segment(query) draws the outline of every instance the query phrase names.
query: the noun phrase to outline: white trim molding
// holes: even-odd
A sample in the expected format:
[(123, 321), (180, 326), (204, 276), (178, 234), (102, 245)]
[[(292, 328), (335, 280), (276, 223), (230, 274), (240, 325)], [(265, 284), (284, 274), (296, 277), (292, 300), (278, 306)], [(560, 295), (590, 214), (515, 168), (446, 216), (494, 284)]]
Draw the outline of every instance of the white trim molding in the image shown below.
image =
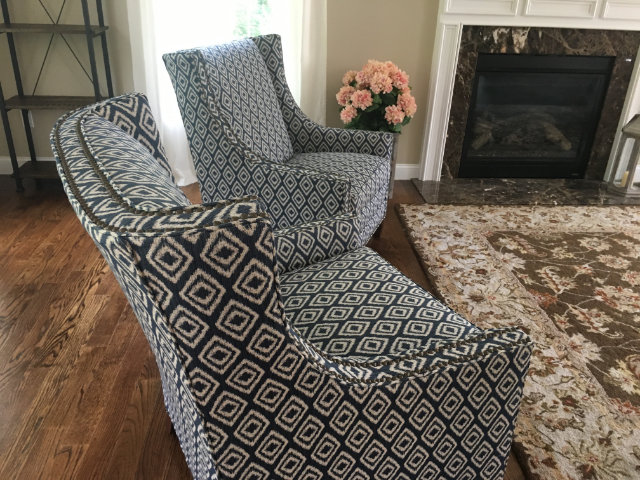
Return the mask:
[(589, 19), (594, 18), (597, 10), (597, 0), (566, 0), (559, 2), (556, 0), (527, 0), (524, 14), (528, 16), (542, 16), (551, 17), (574, 18), (584, 18)]
[(445, 12), (451, 14), (465, 14), (472, 11), (479, 15), (515, 15), (518, 9), (519, 4), (519, 0), (445, 0)]
[(423, 147), (420, 166), (420, 179), (425, 180), (439, 180), (441, 171), (446, 139), (446, 133), (453, 94), (454, 82), (462, 31), (462, 24), (449, 24), (439, 23), (436, 35), (435, 50), (432, 63), (432, 73), (430, 83), (429, 106), (423, 143)]
[(637, 0), (611, 0), (604, 2), (602, 17), (606, 19), (621, 20), (634, 19), (637, 21), (640, 17), (640, 2)]
[[(420, 180), (440, 180), (443, 158), (462, 31), (463, 25), (476, 25), (518, 27), (542, 27), (640, 31), (640, 0), (440, 0), (436, 35), (429, 86), (429, 96), (419, 173)], [(624, 125), (635, 113), (640, 112), (640, 69), (637, 55), (636, 62), (618, 126)], [(605, 179), (608, 175), (619, 140), (617, 133), (612, 149)]]
[(418, 164), (396, 164), (394, 180), (409, 180), (415, 178), (419, 178), (419, 174), (420, 172)]

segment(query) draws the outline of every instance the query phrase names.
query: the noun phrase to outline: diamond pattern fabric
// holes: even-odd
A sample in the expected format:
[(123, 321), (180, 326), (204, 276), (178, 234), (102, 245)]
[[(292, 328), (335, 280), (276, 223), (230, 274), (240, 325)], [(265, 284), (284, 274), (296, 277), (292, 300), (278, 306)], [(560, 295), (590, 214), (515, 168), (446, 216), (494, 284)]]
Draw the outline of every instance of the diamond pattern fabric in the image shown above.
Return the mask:
[[(168, 172), (158, 168), (159, 163), (145, 147), (132, 136), (118, 134), (122, 131), (109, 120), (96, 115), (90, 115), (83, 119), (82, 126), (86, 146), (91, 152), (100, 171), (107, 179), (108, 184), (130, 205), (139, 209), (152, 210), (165, 207), (186, 206), (191, 204), (182, 191), (176, 187), (175, 183)], [(136, 172), (135, 176), (131, 175), (132, 170)]]
[(155, 120), (147, 101), (141, 101), (138, 95), (119, 96), (119, 102), (105, 102), (97, 105), (94, 110), (94, 114), (106, 119), (126, 132), (141, 144), (146, 147), (153, 156), (169, 175), (171, 180), (175, 180), (164, 149)]
[(207, 89), (207, 93), (216, 104), (219, 113), (230, 126), (232, 131), (244, 145), (267, 160), (280, 163), (291, 156), (292, 148), (270, 77), (263, 59), (251, 40), (245, 39), (232, 42), (228, 44), (203, 48), (196, 51), (202, 63)]
[[(217, 105), (207, 93), (207, 83), (200, 77), (204, 67), (200, 55), (194, 50), (166, 54), (163, 58), (173, 82), (190, 146), (203, 200), (207, 202), (249, 194), (258, 195), (268, 210), (269, 214), (278, 228), (294, 227), (299, 225), (354, 212), (348, 212), (346, 196), (349, 190), (349, 183), (339, 175), (305, 170), (267, 161), (239, 141), (230, 126), (219, 112)], [(361, 236), (360, 223), (358, 218), (358, 231)]]
[[(120, 185), (134, 183), (137, 173), (123, 157), (145, 153), (122, 147), (130, 142), (125, 131), (92, 121), (97, 109), (147, 101), (135, 93), (67, 114), (54, 127), (51, 140), (63, 186), (78, 217), (113, 271), (136, 315), (154, 353), (160, 373), (166, 407), (194, 479), (401, 479), (502, 479), (532, 348), (528, 336), (514, 328), (479, 330), (431, 297), (367, 248), (349, 249), (353, 218), (341, 216), (333, 233), (324, 221), (273, 232), (271, 220), (256, 197), (246, 197), (205, 205), (182, 205), (175, 199), (142, 209), (124, 199), (112, 183), (117, 176)], [(327, 238), (346, 236), (336, 249), (342, 253), (317, 261), (315, 255), (302, 259), (295, 269), (279, 266), (278, 250), (314, 234)], [(100, 167), (111, 162), (123, 170), (106, 176)], [(334, 254), (332, 248), (319, 252), (318, 259)], [(333, 344), (326, 331), (337, 339)]]
[(302, 154), (296, 154), (286, 163), (291, 166), (328, 173), (339, 171), (349, 179), (350, 190), (347, 197), (349, 211), (359, 212), (362, 217), (372, 220), (368, 225), (362, 225), (362, 228), (368, 228), (363, 235), (369, 238), (377, 227), (383, 220), (386, 213), (387, 189), (389, 182), (389, 166), (385, 159), (372, 155), (355, 153), (333, 152), (313, 152)]
[(349, 360), (387, 360), (416, 351), (432, 349), (444, 343), (477, 335), (481, 333), (477, 328), (442, 304), (399, 272), (370, 249), (361, 248), (281, 276), (281, 290), (286, 315), (292, 326), (318, 349), (334, 357)]
[(272, 34), (252, 38), (262, 55), (269, 70), (276, 93), (279, 99), (283, 117), (288, 127), (293, 148), (295, 153), (310, 152), (347, 152), (374, 155), (391, 161), (393, 137), (390, 133), (325, 127), (318, 124), (307, 117), (298, 106), (287, 85), (282, 58), (282, 50), (281, 39), (279, 35)]
[(274, 231), (274, 237), (277, 255), (277, 270), (281, 273), (298, 269), (305, 266), (359, 247), (359, 238), (357, 220), (354, 215), (342, 215), (326, 220), (320, 220), (295, 227), (284, 228)]
[[(280, 38), (274, 35), (236, 41), (225, 45), (181, 51), (163, 56), (176, 93), (204, 200), (208, 201), (250, 194), (260, 196), (278, 229), (347, 214), (354, 215), (358, 225), (361, 245), (365, 244), (385, 217), (392, 145), (392, 135), (379, 132), (351, 131), (326, 128), (311, 122), (300, 110), (291, 96), (284, 77)], [(315, 152), (323, 152), (321, 156), (303, 157)], [(365, 167), (359, 170), (352, 168), (356, 163)], [(364, 175), (373, 175), (365, 180)]]

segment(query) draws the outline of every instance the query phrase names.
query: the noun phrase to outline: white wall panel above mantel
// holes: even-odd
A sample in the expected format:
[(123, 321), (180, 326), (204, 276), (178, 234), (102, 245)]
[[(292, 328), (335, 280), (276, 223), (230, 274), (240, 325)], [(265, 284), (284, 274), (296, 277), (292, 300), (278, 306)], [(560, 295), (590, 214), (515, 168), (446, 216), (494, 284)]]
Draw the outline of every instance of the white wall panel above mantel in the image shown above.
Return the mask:
[(465, 14), (472, 13), (476, 15), (503, 15), (512, 16), (517, 14), (519, 5), (519, 0), (445, 0), (444, 12), (451, 14)]
[(537, 26), (542, 27), (607, 29), (622, 30), (639, 30), (640, 12), (640, 0), (440, 0), (439, 22), (473, 25)]
[(630, 19), (640, 21), (640, 0), (610, 0), (603, 3), (602, 17), (606, 19), (619, 20), (628, 20)]
[(528, 16), (541, 16), (569, 18), (593, 18), (596, 14), (598, 4), (598, 0), (566, 0), (562, 1), (552, 0), (526, 0), (524, 14)]
[[(423, 147), (419, 177), (423, 180), (439, 180), (446, 136), (461, 34), (463, 25), (519, 27), (564, 28), (640, 31), (640, 0), (440, 0), (435, 47), (432, 57), (429, 96), (429, 108), (423, 140)], [(640, 110), (640, 68), (637, 61), (620, 121), (623, 125), (632, 115)], [(614, 152), (619, 140), (619, 135), (614, 142)]]

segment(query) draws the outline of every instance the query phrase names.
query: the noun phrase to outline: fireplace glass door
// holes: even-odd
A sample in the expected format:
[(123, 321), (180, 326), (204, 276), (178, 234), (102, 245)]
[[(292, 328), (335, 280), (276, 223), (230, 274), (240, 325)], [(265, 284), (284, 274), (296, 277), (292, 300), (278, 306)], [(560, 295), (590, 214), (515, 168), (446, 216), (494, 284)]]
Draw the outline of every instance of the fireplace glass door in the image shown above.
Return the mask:
[(614, 57), (479, 54), (459, 173), (459, 177), (583, 178), (613, 65)]

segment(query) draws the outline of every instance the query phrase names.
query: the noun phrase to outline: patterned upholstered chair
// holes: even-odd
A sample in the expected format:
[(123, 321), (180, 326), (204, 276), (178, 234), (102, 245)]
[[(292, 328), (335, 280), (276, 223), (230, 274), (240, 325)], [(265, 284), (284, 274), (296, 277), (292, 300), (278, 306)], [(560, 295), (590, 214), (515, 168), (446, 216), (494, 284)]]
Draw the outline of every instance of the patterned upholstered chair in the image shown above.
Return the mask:
[(130, 94), (78, 110), (59, 119), (51, 138), (60, 176), (75, 212), (111, 267), (138, 318), (157, 361), (162, 381), (165, 403), (193, 476), (199, 479), (424, 479), (428, 478), (499, 479), (504, 473), (532, 344), (526, 335), (512, 328), (482, 331), (448, 309), (364, 246), (293, 270), (284, 262), (277, 266), (281, 234), (253, 196), (193, 206), (174, 184), (145, 97)]
[(365, 244), (383, 220), (386, 210), (392, 148), (392, 135), (387, 133), (349, 130), (323, 127), (309, 120), (297, 105), (290, 92), (285, 79), (280, 38), (276, 35), (267, 35), (207, 48), (192, 49), (164, 55), (164, 60), (174, 86), (186, 131), (203, 199), (209, 201), (249, 194), (260, 195), (277, 228), (355, 211), (360, 230), (360, 243)]

